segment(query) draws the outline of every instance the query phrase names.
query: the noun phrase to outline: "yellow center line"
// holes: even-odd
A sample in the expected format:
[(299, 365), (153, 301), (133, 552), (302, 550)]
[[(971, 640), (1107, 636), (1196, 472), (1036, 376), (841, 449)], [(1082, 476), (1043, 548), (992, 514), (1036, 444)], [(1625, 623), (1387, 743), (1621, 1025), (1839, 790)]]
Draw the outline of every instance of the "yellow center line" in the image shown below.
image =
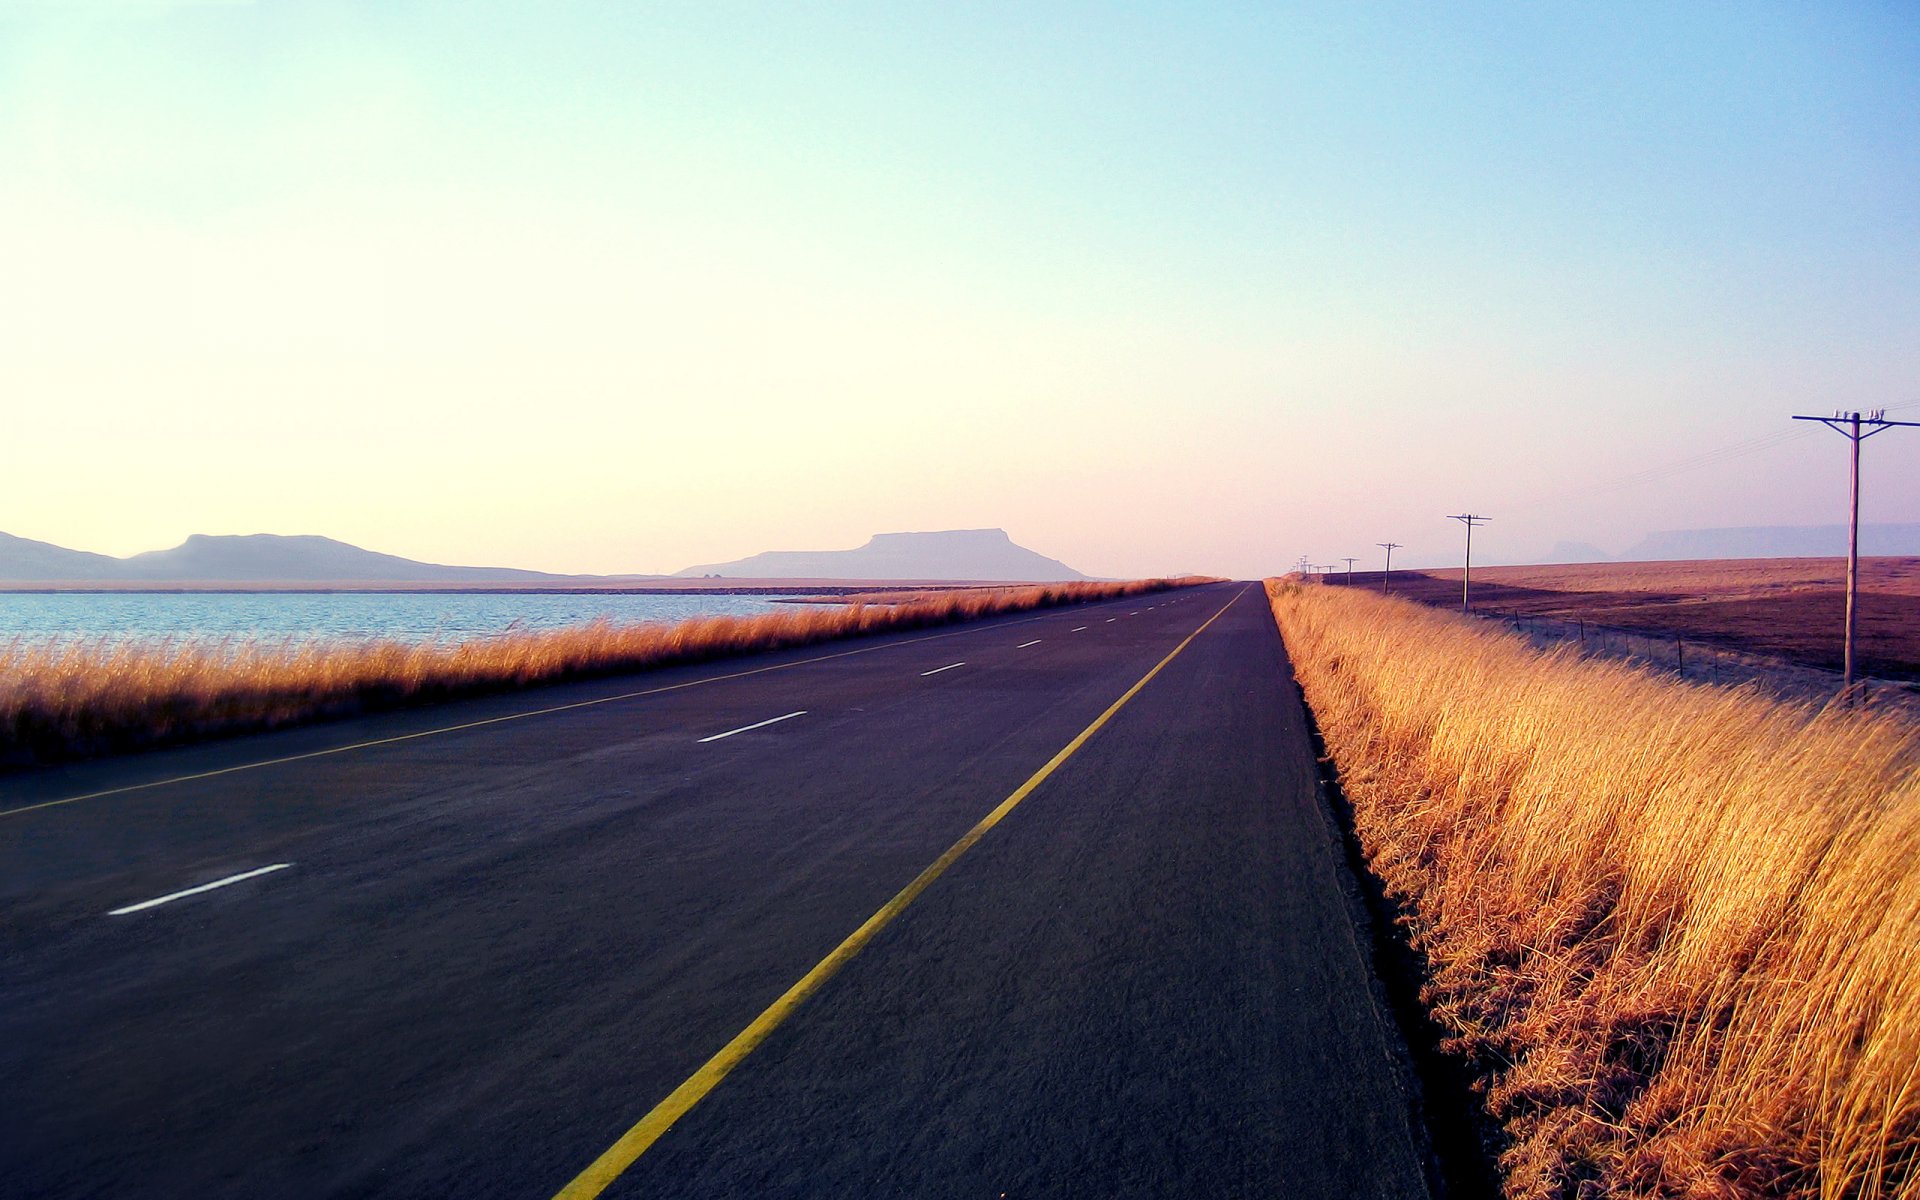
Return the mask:
[(1196, 629), (1044, 765), (835, 948), (558, 1193), (555, 1200), (590, 1200), (597, 1197), (764, 1041), (789, 1016), (995, 826), (1059, 768), (1207, 628), (1245, 594), (1245, 587)]
[[(605, 697), (542, 708), (372, 740), (107, 789), (0, 810), (0, 818), (81, 802), (351, 752), (531, 718), (650, 696), (893, 648), (977, 632), (989, 626), (970, 625), (966, 628), (850, 650)], [(997, 628), (1045, 619), (1059, 613), (1047, 612), (990, 626)]]

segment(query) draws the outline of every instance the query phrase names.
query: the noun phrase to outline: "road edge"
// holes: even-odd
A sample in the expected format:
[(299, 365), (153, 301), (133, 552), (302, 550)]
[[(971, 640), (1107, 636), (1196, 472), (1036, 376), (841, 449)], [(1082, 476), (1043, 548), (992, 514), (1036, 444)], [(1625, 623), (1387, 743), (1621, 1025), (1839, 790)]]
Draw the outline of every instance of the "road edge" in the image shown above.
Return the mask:
[(1497, 1200), (1501, 1193), (1496, 1151), (1500, 1131), (1493, 1125), (1463, 1063), (1439, 1048), (1444, 1033), (1421, 1002), (1420, 992), (1428, 977), (1427, 958), (1409, 941), (1407, 909), (1392, 897), (1368, 865), (1354, 822), (1354, 814), (1312, 708), (1299, 684), (1289, 651), (1285, 654), (1286, 684), (1303, 716), (1315, 762), (1315, 797), (1338, 851), (1340, 889), (1360, 936), (1357, 940), (1365, 957), (1371, 998), (1400, 1036), (1399, 1069), (1407, 1088), (1409, 1117), (1430, 1194), (1437, 1200)]

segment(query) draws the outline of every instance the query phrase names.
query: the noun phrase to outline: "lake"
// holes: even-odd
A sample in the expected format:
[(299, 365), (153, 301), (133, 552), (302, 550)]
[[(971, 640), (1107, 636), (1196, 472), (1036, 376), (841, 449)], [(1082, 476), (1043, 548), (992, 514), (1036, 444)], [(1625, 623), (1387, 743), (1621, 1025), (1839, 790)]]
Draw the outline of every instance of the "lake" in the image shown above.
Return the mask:
[(470, 593), (111, 593), (0, 594), (0, 641), (141, 640), (195, 638), (280, 641), (380, 639), (461, 642), (518, 629), (555, 629), (603, 618), (619, 624), (676, 621), (706, 615), (751, 615), (787, 608), (765, 595), (692, 594)]

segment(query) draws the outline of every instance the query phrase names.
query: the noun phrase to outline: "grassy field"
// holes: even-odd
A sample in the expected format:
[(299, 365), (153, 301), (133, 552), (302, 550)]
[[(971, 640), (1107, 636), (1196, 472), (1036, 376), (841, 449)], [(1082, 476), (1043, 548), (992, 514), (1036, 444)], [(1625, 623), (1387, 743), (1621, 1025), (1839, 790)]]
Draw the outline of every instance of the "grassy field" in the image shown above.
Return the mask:
[[(1841, 668), (1845, 559), (1767, 559), (1476, 568), (1473, 577), (1474, 603), (1480, 608), (1663, 633), (1833, 671)], [(1861, 560), (1860, 657), (1865, 673), (1894, 679), (1920, 679), (1920, 558), (1870, 558)], [(1460, 570), (1394, 571), (1391, 583), (1393, 593), (1441, 608), (1459, 605)], [(1355, 574), (1355, 586), (1377, 590), (1381, 573)], [(1334, 574), (1327, 582), (1343, 586), (1344, 575)]]
[(1107, 583), (1069, 583), (934, 593), (902, 603), (811, 608), (746, 617), (708, 617), (679, 623), (624, 626), (601, 622), (566, 630), (518, 634), (451, 645), (391, 642), (321, 643), (171, 642), (55, 645), (17, 641), (0, 646), (0, 764), (16, 766), (120, 752), (546, 683), (784, 648), (878, 632), (928, 627), (1001, 613), (1166, 590), (1206, 580), (1157, 579)]
[(1372, 869), (1409, 915), (1409, 936), (1428, 964), (1422, 1000), (1483, 1089), (1507, 1196), (1537, 1200), (1583, 1197), (1920, 1197), (1920, 727), (1896, 715), (1783, 704), (1745, 690), (1683, 684), (1618, 663), (1538, 651), (1501, 628), (1376, 594), (1270, 581), (1269, 598), (1355, 815), (1356, 831)]

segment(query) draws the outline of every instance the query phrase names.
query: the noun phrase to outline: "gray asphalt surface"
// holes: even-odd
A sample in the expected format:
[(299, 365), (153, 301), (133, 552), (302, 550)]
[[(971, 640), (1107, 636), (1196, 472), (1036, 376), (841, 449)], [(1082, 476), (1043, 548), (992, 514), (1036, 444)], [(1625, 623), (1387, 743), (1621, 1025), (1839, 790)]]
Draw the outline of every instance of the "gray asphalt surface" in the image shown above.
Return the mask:
[[(1225, 585), (507, 696), (16, 777), (0, 784), (0, 1188), (3, 1196), (551, 1196), (1227, 602), (1237, 602), (611, 1186), (607, 1196), (1425, 1196), (1403, 1047), (1376, 1000), (1334, 830), (1317, 797), (1309, 742), (1258, 587)], [(286, 868), (121, 916), (110, 911), (284, 862)]]

